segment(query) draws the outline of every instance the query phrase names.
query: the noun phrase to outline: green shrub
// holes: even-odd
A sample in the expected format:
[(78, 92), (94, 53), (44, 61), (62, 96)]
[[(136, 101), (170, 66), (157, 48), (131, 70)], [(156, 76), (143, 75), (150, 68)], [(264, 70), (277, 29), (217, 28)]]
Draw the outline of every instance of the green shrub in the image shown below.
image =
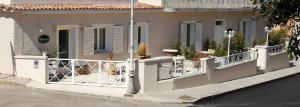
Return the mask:
[(181, 50), (182, 50), (181, 47), (181, 42), (178, 40), (173, 43), (173, 48), (177, 50), (177, 52), (178, 50), (177, 55), (182, 55)]
[(288, 37), (287, 32), (286, 30), (282, 29), (280, 30), (272, 31), (269, 35), (269, 44), (267, 45), (272, 46), (282, 44), (286, 43), (285, 42), (284, 38), (287, 37)]
[[(244, 52), (248, 50), (245, 48), (245, 40), (243, 35), (241, 34), (235, 34), (231, 39), (230, 44), (231, 42), (230, 47), (230, 54), (234, 54)], [(226, 37), (223, 41), (223, 45), (225, 50), (228, 50), (228, 37)]]
[(251, 44), (252, 47), (255, 47), (257, 45), (265, 45), (266, 40), (264, 39), (257, 39), (257, 38), (253, 40)]
[(216, 49), (216, 42), (213, 40), (210, 41), (209, 49)]
[(223, 48), (225, 47), (221, 45), (218, 45), (215, 50), (215, 51), (214, 55), (219, 57), (227, 55), (227, 50)]
[(188, 60), (195, 60), (193, 59), (197, 58), (197, 54), (196, 49), (194, 44), (193, 44), (189, 47), (181, 47), (181, 51), (182, 55), (183, 56)]
[(210, 39), (206, 39), (204, 43), (204, 45), (203, 50), (206, 51), (209, 49), (210, 41)]

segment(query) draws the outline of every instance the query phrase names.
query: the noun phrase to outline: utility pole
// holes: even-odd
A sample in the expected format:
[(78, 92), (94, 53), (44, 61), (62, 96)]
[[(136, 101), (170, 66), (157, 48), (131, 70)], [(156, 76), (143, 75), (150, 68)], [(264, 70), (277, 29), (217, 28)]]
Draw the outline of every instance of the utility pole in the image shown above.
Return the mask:
[(130, 7), (130, 12), (131, 10), (130, 15), (130, 62), (129, 75), (128, 73), (129, 78), (128, 83), (129, 81), (127, 88), (127, 94), (134, 94), (136, 93), (134, 85), (134, 78), (135, 74), (134, 69), (134, 41), (133, 43), (134, 39), (134, 33), (133, 35), (134, 30), (134, 0), (131, 0)]

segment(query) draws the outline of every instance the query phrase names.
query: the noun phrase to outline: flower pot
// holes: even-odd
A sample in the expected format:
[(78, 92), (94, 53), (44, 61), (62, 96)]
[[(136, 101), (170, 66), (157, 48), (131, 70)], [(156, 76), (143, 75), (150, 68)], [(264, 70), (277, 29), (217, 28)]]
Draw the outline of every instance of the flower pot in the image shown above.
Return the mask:
[(144, 56), (136, 56), (136, 58), (141, 59), (146, 59), (148, 57)]
[(208, 49), (208, 54), (214, 54), (215, 53), (215, 49)]

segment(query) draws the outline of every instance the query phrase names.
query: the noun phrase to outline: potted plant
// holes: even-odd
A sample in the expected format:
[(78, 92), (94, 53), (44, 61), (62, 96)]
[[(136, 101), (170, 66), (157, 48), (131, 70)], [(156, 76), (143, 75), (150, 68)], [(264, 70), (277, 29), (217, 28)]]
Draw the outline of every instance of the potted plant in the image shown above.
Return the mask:
[(145, 43), (140, 43), (138, 47), (138, 56), (137, 57), (141, 59), (145, 59), (148, 58), (147, 51), (147, 47)]
[(213, 40), (212, 39), (209, 43), (208, 49), (208, 53), (213, 54), (215, 53), (216, 46), (216, 42)]
[(204, 51), (208, 51), (210, 43), (210, 39), (208, 38), (207, 38), (204, 43), (203, 51), (204, 49)]
[[(108, 62), (104, 64), (105, 71), (106, 71), (108, 75), (116, 75), (117, 74), (117, 70), (118, 70), (115, 63), (112, 62)], [(109, 61), (113, 61), (113, 57), (114, 57), (113, 53), (109, 53), (108, 58)]]

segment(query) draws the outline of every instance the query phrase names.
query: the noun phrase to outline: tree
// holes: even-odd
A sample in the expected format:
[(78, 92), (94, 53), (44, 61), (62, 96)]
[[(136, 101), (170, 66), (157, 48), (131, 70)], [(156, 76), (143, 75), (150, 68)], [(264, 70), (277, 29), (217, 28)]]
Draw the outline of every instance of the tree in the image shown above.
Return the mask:
[[(300, 0), (252, 0), (254, 5), (255, 5), (255, 11), (264, 18), (267, 22), (267, 26), (272, 27), (275, 25), (287, 25), (287, 23), (291, 20), (299, 20), (300, 16)], [(297, 61), (300, 56), (300, 51), (299, 46), (300, 40), (298, 37), (300, 34), (300, 27), (297, 27), (295, 31), (294, 32), (293, 31), (291, 36), (289, 36), (289, 44), (288, 48), (289, 54), (293, 56)], [(288, 26), (289, 31), (290, 30), (294, 29), (295, 26)]]

